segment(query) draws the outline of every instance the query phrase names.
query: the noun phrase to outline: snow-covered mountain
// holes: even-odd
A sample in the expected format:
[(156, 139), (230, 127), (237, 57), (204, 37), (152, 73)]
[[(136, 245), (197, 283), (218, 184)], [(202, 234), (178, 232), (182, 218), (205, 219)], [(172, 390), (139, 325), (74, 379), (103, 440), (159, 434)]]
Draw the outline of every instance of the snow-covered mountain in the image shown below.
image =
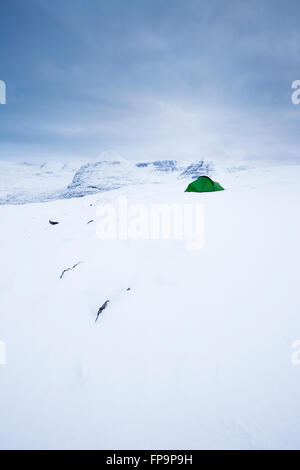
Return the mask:
[(209, 175), (213, 170), (213, 166), (210, 162), (206, 162), (202, 160), (200, 161), (191, 163), (182, 170), (179, 176), (181, 178), (187, 178), (194, 179), (200, 176), (207, 175)]
[(68, 186), (64, 194), (66, 198), (80, 197), (102, 191), (116, 189), (132, 182), (132, 171), (129, 165), (125, 165), (119, 161), (100, 161), (102, 162), (88, 163), (79, 168), (76, 172), (71, 182)]
[(171, 172), (178, 171), (178, 162), (175, 160), (156, 160), (158, 161), (148, 162), (142, 162), (136, 163), (136, 167), (141, 168), (150, 168), (155, 170), (159, 172)]
[(213, 165), (202, 160), (191, 164), (179, 162), (172, 160), (163, 160), (136, 162), (110, 158), (111, 159), (85, 163), (77, 168), (75, 163), (67, 163), (47, 162), (39, 165), (25, 162), (19, 163), (6, 163), (0, 162), (0, 177), (1, 181), (0, 200), (0, 205), (7, 204), (21, 204), (29, 202), (42, 202), (64, 198), (81, 197), (99, 192), (120, 188), (124, 186), (149, 183), (161, 183), (174, 181), (178, 178), (195, 178), (201, 175), (211, 173)]

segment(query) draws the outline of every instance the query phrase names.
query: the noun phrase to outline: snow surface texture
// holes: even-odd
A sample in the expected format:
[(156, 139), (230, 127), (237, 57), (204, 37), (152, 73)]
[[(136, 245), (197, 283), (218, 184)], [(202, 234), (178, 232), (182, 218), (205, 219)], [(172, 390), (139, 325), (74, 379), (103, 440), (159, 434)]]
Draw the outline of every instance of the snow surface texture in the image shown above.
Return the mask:
[(175, 180), (179, 177), (195, 177), (210, 173), (213, 168), (211, 163), (207, 163), (202, 160), (190, 164), (182, 163), (172, 160), (165, 160), (150, 162), (130, 162), (123, 159), (112, 159), (83, 164), (77, 170), (75, 164), (47, 163), (40, 165), (25, 162), (12, 164), (0, 161), (0, 179), (1, 183), (0, 196), (0, 205), (7, 204), (22, 204), (30, 202), (43, 202), (57, 199), (79, 197), (120, 188), (124, 186), (149, 183), (161, 183)]
[[(179, 179), (165, 184), (133, 185), (79, 199), (64, 199), (44, 203), (0, 206), (1, 225), (0, 240), (2, 249), (0, 339), (6, 343), (6, 365), (0, 365), (0, 448), (51, 449), (55, 448), (142, 449), (296, 449), (300, 447), (300, 411), (299, 407), (300, 367), (291, 363), (292, 342), (300, 338), (299, 253), (300, 224), (298, 217), (300, 202), (300, 166), (282, 168), (235, 170), (219, 173), (219, 181), (227, 189), (221, 192), (204, 194), (184, 193), (187, 181)], [(97, 217), (96, 207), (123, 195), (133, 202), (148, 203), (203, 202), (205, 209), (205, 243), (201, 251), (187, 252), (182, 241), (100, 241), (96, 236)], [(95, 324), (96, 314), (108, 299), (108, 303)], [(58, 221), (59, 225), (51, 226), (48, 219)]]

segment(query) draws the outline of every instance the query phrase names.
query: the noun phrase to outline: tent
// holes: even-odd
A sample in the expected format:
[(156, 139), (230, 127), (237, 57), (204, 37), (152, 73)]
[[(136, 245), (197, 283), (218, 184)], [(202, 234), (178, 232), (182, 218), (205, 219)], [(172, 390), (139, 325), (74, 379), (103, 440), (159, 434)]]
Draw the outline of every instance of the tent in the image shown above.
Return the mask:
[(225, 189), (217, 182), (214, 182), (212, 179), (207, 176), (200, 176), (198, 179), (189, 184), (185, 191), (186, 192), (205, 192), (220, 191)]

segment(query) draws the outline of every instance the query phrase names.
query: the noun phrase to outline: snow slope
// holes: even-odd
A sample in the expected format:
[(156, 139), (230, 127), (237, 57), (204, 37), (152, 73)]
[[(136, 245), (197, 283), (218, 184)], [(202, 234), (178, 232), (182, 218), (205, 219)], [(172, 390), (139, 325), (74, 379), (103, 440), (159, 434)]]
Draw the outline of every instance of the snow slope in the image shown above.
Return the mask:
[[(181, 179), (162, 185), (151, 184), (126, 187), (77, 199), (64, 199), (45, 203), (0, 206), (1, 226), (0, 239), (2, 267), (0, 275), (1, 296), (0, 339), (6, 343), (7, 365), (0, 365), (0, 447), (28, 449), (78, 448), (129, 449), (245, 449), (300, 448), (300, 412), (299, 407), (300, 367), (291, 363), (292, 342), (300, 338), (299, 255), (300, 224), (298, 218), (300, 199), (299, 181), (300, 167), (290, 167), (219, 172), (219, 181), (227, 188), (224, 192), (201, 194), (183, 193), (187, 181)], [(205, 210), (205, 243), (200, 251), (186, 251), (184, 241), (100, 241), (96, 235), (97, 218), (96, 206), (116, 200), (121, 194), (138, 203), (203, 203)], [(95, 319), (98, 309), (107, 300), (111, 300), (96, 324)], [(79, 262), (78, 266), (61, 276), (62, 271)], [(59, 225), (49, 226), (48, 219), (60, 221)]]
[(44, 201), (59, 198), (62, 192), (71, 180), (77, 167), (69, 163), (47, 162), (41, 164), (25, 162), (6, 162), (0, 161), (0, 204), (21, 204), (29, 202)]

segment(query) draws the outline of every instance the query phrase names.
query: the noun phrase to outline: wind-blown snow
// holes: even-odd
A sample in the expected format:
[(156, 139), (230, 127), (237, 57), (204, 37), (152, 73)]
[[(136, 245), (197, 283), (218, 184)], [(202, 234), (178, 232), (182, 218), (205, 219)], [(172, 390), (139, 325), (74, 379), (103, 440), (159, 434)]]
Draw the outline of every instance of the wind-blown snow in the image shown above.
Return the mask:
[[(8, 205), (0, 207), (1, 226), (0, 241), (2, 247), (0, 339), (6, 343), (7, 364), (0, 366), (0, 448), (200, 449), (223, 448), (248, 449), (299, 448), (300, 426), (299, 395), (300, 367), (291, 364), (292, 342), (300, 338), (299, 255), (300, 224), (298, 218), (300, 199), (299, 181), (300, 167), (293, 166), (269, 169), (248, 169), (215, 173), (226, 191), (203, 194), (184, 193), (187, 181), (178, 179), (164, 184), (132, 185), (78, 199), (63, 199), (42, 204)], [(101, 241), (96, 237), (97, 205), (112, 201), (123, 194), (133, 202), (148, 203), (203, 202), (205, 209), (205, 245), (200, 251), (187, 252), (181, 241)], [(95, 323), (97, 311), (107, 299), (111, 301)], [(60, 277), (63, 271), (79, 262), (77, 266)], [(49, 218), (60, 222), (55, 226), (48, 225)]]

